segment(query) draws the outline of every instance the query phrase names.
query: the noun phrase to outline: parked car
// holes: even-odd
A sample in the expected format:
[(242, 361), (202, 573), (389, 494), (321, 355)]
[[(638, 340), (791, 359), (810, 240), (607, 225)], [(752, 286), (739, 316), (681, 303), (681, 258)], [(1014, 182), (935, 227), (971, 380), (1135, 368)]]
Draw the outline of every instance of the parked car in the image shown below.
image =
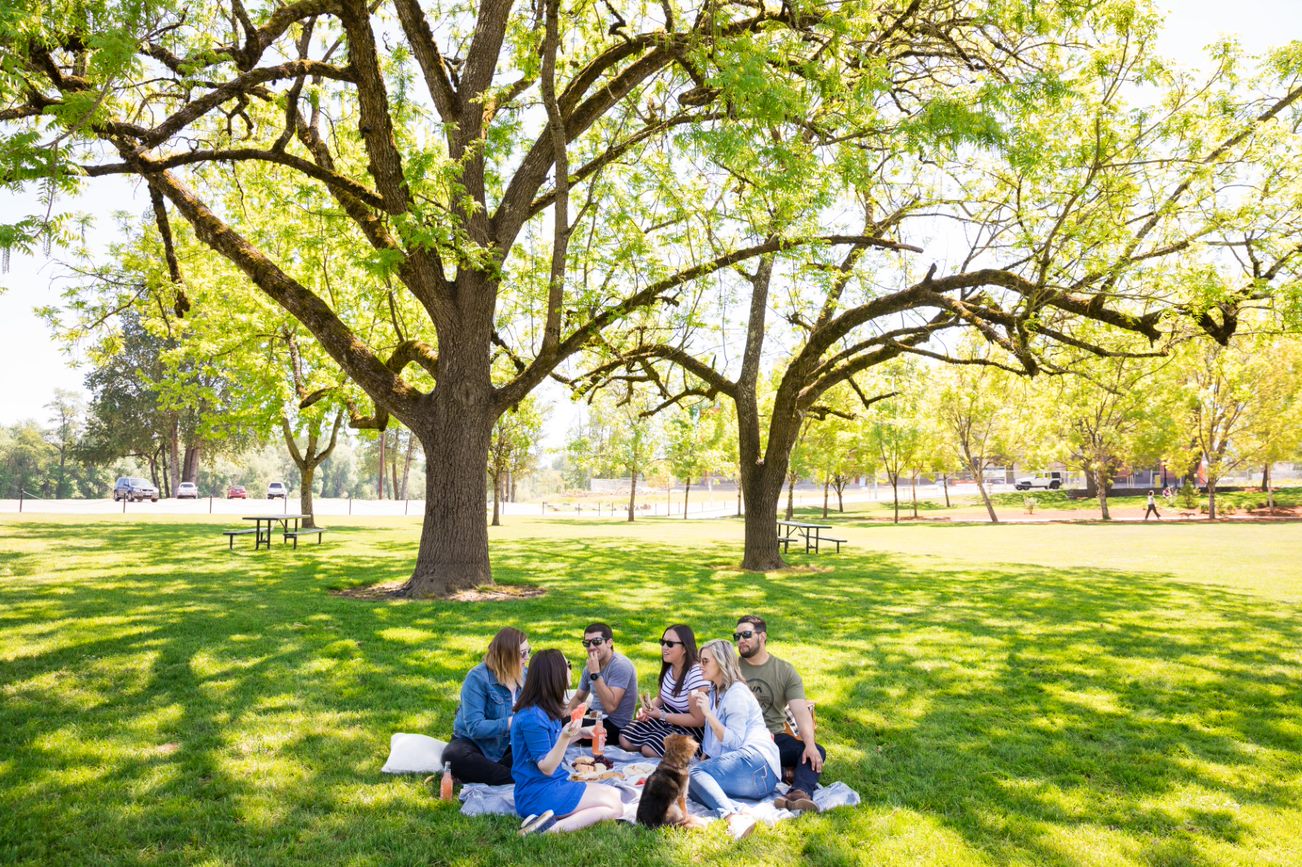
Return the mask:
[(115, 502), (120, 500), (141, 501), (148, 498), (153, 502), (157, 502), (159, 498), (158, 488), (145, 479), (134, 477), (119, 477), (115, 483), (113, 497)]
[(178, 486), (176, 493), (176, 499), (198, 499), (198, 492), (197, 485), (193, 482), (181, 482)]
[(241, 485), (232, 485), (228, 488), (227, 499), (247, 499), (247, 495), (246, 488)]
[(268, 485), (267, 492), (267, 499), (273, 499), (278, 498), (285, 499), (287, 496), (287, 486), (282, 482), (273, 482)]
[(1025, 477), (1016, 479), (1015, 484), (1015, 489), (1021, 491), (1029, 490), (1033, 488), (1039, 488), (1047, 490), (1056, 490), (1062, 487), (1062, 479), (1058, 477), (1054, 477), (1041, 475)]

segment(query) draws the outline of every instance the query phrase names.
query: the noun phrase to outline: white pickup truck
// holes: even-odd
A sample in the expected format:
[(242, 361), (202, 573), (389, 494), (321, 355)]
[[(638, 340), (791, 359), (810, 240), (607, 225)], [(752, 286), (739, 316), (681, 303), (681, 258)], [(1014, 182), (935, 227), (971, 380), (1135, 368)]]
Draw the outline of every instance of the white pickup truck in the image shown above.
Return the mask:
[(1046, 475), (1036, 475), (1016, 479), (1014, 485), (1015, 489), (1021, 491), (1030, 490), (1034, 488), (1038, 488), (1048, 490), (1056, 490), (1062, 487), (1062, 479), (1058, 477), (1053, 477)]

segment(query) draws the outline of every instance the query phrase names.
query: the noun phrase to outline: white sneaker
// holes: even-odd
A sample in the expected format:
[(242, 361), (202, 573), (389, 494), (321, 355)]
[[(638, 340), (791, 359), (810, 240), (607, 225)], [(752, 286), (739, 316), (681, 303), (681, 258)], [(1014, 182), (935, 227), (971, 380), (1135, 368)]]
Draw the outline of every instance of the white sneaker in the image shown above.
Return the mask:
[(734, 840), (741, 840), (751, 835), (758, 824), (758, 819), (754, 816), (747, 813), (738, 812), (732, 814), (728, 817), (729, 833)]
[(522, 821), (518, 835), (524, 836), (540, 830), (554, 815), (553, 810), (548, 810), (541, 814), (531, 814)]

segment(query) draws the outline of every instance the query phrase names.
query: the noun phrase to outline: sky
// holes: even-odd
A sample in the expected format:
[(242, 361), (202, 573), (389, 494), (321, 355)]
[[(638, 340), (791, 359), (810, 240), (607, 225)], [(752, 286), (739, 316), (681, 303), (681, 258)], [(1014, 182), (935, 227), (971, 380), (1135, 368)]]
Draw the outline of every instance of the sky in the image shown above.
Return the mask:
[[(49, 413), (46, 408), (57, 388), (83, 393), (84, 369), (77, 368), (78, 357), (69, 354), (54, 342), (45, 323), (34, 313), (37, 308), (58, 303), (60, 266), (41, 257), (12, 254), (9, 273), (0, 274), (0, 337), (0, 426), (31, 418), (46, 424)], [(1250, 53), (1302, 37), (1301, 0), (1238, 0), (1230, 5), (1221, 0), (1160, 0), (1159, 7), (1168, 10), (1161, 45), (1163, 53), (1185, 66), (1196, 67), (1203, 63), (1203, 47), (1225, 35), (1235, 35)], [(66, 204), (95, 215), (100, 234), (91, 236), (92, 242), (106, 247), (113, 240), (111, 215), (118, 210), (145, 212), (148, 198), (137, 194), (136, 185), (119, 178), (96, 180), (79, 202)], [(545, 439), (558, 442), (573, 415), (561, 394), (549, 396), (556, 410)], [(0, 220), (29, 210), (24, 201), (0, 190)]]

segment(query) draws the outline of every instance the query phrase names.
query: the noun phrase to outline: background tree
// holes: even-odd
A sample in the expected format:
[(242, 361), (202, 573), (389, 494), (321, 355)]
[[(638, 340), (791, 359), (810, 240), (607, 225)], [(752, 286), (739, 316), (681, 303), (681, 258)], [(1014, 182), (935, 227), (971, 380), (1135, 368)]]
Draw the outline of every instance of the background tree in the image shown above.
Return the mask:
[(500, 502), (503, 498), (512, 499), (510, 495), (516, 476), (530, 467), (536, 459), (537, 447), (541, 434), (544, 417), (536, 398), (531, 396), (522, 401), (516, 409), (501, 416), (495, 424), (489, 454), (488, 472), (493, 490), (493, 506), (491, 526), (500, 526)]
[[(983, 504), (992, 523), (1000, 522), (987, 488), (986, 472), (990, 467), (1006, 464), (1011, 453), (1015, 427), (1012, 403), (1015, 377), (1004, 371), (981, 364), (982, 354), (969, 355), (971, 363), (929, 369), (934, 390), (930, 408), (938, 422), (940, 438), (960, 462), (964, 470), (972, 474)], [(967, 348), (968, 353), (981, 353), (983, 348), (973, 345)]]
[(717, 471), (724, 463), (724, 439), (729, 431), (724, 419), (723, 408), (715, 404), (697, 401), (689, 405), (676, 407), (664, 423), (665, 457), (672, 475), (684, 485), (683, 518), (687, 519), (691, 485), (694, 480), (698, 481), (708, 474)]

